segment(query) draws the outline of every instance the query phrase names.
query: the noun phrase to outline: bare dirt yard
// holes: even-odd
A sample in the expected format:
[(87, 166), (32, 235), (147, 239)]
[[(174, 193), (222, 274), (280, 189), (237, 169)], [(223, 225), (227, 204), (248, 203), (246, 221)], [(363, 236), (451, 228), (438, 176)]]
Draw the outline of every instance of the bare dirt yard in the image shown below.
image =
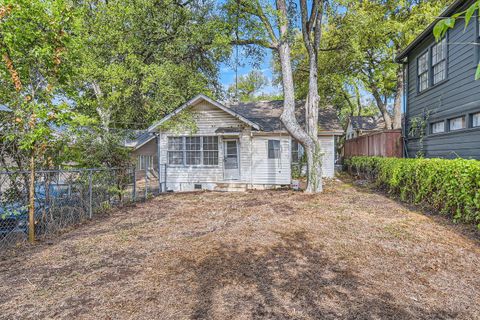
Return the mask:
[(0, 319), (356, 319), (480, 319), (480, 240), (468, 227), (453, 225), (445, 219), (422, 214), (367, 188), (354, 185), (348, 181), (329, 183), (322, 195), (308, 195), (291, 191), (263, 191), (243, 193), (210, 193), (170, 194), (133, 207), (122, 209), (105, 218), (93, 221), (50, 242), (41, 244), (0, 257)]

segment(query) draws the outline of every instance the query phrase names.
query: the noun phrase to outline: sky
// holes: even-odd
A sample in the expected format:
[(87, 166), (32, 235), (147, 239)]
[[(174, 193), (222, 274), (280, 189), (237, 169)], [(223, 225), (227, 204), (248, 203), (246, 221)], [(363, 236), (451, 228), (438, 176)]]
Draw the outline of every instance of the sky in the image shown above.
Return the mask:
[[(249, 63), (243, 61), (246, 61), (245, 57), (242, 57), (241, 50), (239, 50), (239, 60), (243, 62), (242, 65), (238, 67), (238, 76), (247, 75), (250, 71), (255, 70), (261, 71), (267, 78), (270, 84), (259, 92), (266, 94), (276, 94), (281, 93), (281, 88), (271, 85), (273, 77), (270, 63), (271, 59), (271, 54), (268, 49), (264, 58), (257, 69), (253, 68)], [(235, 83), (235, 70), (234, 66), (224, 63), (220, 67), (220, 81), (226, 90), (230, 85)], [(232, 56), (232, 61), (234, 58)]]

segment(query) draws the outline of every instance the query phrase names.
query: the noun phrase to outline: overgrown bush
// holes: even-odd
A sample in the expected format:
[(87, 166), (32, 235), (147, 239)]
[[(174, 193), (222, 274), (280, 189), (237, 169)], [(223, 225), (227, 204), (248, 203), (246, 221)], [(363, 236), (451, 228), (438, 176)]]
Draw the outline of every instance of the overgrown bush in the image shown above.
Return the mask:
[(474, 223), (480, 228), (480, 161), (460, 159), (451, 160), (441, 159), (406, 159), (371, 157), (354, 157), (345, 160), (345, 165), (350, 173), (371, 180), (378, 186), (393, 194), (399, 195), (402, 200), (416, 204), (423, 204), (433, 207), (441, 213), (452, 216), (455, 221)]

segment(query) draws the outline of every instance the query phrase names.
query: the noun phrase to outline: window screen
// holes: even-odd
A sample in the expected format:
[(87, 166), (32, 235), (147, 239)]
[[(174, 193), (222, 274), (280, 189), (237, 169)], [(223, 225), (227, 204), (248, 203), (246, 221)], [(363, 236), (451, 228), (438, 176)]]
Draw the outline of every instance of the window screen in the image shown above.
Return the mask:
[(268, 158), (271, 159), (279, 159), (280, 157), (280, 141), (278, 140), (268, 140)]
[(459, 118), (450, 119), (449, 122), (449, 130), (452, 131), (459, 130), (465, 128), (465, 118), (463, 117), (457, 117)]
[(418, 58), (418, 89), (420, 92), (428, 88), (429, 69), (428, 60), (428, 52), (426, 52)]
[(206, 165), (218, 165), (219, 154), (218, 145), (218, 137), (203, 137), (203, 164)]
[(444, 121), (438, 121), (440, 122), (436, 122), (431, 125), (431, 133), (433, 134), (437, 133), (441, 133), (445, 131), (445, 128)]
[(218, 165), (219, 150), (218, 149), (218, 137), (214, 136), (211, 137), (207, 136), (203, 137), (197, 136), (199, 137), (168, 137), (168, 164), (173, 165), (185, 165), (189, 166), (202, 165)]
[(480, 127), (480, 112), (478, 113), (476, 113), (472, 115), (472, 127)]
[(184, 150), (183, 137), (169, 137), (168, 140), (168, 163), (171, 165), (180, 165), (184, 164)]
[(434, 85), (438, 83), (446, 78), (446, 39), (444, 38), (443, 40), (432, 47), (432, 56), (433, 78), (433, 83)]

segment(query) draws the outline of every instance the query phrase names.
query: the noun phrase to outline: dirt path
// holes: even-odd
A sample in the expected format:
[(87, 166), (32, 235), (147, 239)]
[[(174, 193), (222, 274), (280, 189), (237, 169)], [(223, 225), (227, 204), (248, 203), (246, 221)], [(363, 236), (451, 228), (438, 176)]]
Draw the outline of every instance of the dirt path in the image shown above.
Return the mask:
[(117, 212), (108, 218), (82, 227), (59, 238), (51, 245), (38, 245), (14, 256), (0, 258), (0, 319), (206, 319), (452, 319), (480, 319), (480, 242), (468, 234), (466, 227), (450, 225), (442, 219), (427, 217), (381, 195), (341, 182), (330, 183), (323, 194), (314, 196), (288, 191), (268, 191), (230, 194), (224, 193), (172, 194)]

